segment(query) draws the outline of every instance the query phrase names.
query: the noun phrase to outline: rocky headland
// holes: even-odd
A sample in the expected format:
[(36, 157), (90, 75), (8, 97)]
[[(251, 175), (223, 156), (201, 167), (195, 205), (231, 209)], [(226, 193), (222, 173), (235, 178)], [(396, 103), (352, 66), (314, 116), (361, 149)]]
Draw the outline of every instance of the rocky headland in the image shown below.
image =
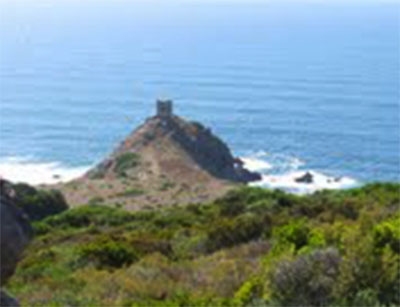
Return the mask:
[(148, 206), (155, 206), (207, 202), (221, 196), (233, 187), (260, 179), (260, 175), (249, 171), (245, 169), (241, 160), (233, 156), (228, 146), (208, 129), (198, 122), (191, 122), (173, 114), (171, 101), (157, 101), (157, 115), (148, 119), (136, 129), (116, 148), (112, 154), (83, 176), (68, 183), (57, 186), (65, 195), (69, 204), (73, 206), (87, 203), (116, 205), (128, 209), (136, 209)]

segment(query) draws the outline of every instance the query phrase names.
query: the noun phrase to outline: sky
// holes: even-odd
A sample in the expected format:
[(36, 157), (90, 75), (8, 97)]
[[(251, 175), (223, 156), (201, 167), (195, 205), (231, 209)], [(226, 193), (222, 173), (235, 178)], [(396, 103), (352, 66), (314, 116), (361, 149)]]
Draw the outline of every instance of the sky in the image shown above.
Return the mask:
[[(131, 14), (136, 18), (160, 17), (172, 13), (179, 13), (189, 9), (196, 9), (211, 10), (214, 8), (222, 8), (239, 7), (244, 9), (244, 13), (248, 10), (254, 9), (255, 10), (260, 7), (282, 8), (288, 12), (295, 11), (300, 8), (315, 7), (325, 7), (341, 9), (351, 6), (368, 6), (394, 4), (399, 10), (400, 0), (0, 0), (0, 15), (2, 19), (12, 22), (16, 18), (29, 18), (37, 16), (44, 19), (58, 18), (73, 16), (74, 17), (116, 14)], [(76, 22), (81, 21), (76, 17)]]

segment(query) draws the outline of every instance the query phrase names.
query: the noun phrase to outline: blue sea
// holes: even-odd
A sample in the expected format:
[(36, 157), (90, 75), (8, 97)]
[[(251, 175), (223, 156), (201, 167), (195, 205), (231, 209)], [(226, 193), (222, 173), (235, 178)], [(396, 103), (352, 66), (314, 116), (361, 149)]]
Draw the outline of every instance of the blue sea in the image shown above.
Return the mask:
[(313, 173), (317, 182), (311, 189), (327, 187), (338, 188), (374, 181), (399, 181), (400, 168), (399, 47), (399, 3), (377, 1), (337, 3), (333, 1), (296, 2), (224, 0), (198, 1), (37, 1), (1, 1), (0, 15), (0, 175), (12, 180), (39, 183), (54, 181), (55, 172), (66, 180), (79, 175), (103, 158), (138, 125), (155, 112), (155, 101), (158, 97), (173, 99), (176, 114), (203, 123), (228, 143), (235, 155), (242, 157), (249, 168), (263, 172), (264, 178), (260, 185), (296, 189), (293, 179), (308, 170)]

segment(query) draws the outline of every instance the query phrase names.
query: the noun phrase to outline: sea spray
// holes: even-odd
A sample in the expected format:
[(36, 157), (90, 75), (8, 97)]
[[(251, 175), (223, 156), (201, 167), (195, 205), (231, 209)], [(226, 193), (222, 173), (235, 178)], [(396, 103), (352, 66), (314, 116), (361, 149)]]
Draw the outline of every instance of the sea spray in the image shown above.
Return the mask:
[[(253, 171), (256, 171), (262, 174), (262, 180), (250, 183), (249, 185), (283, 190), (287, 192), (298, 194), (308, 194), (319, 190), (328, 189), (344, 189), (354, 187), (360, 184), (358, 181), (350, 177), (342, 176), (329, 175), (322, 171), (309, 169), (305, 168), (306, 163), (299, 158), (279, 153), (271, 153), (259, 151), (259, 152), (242, 157), (245, 167)], [(312, 182), (308, 183), (295, 181), (308, 172), (312, 175)]]
[(36, 161), (32, 159), (16, 157), (8, 157), (0, 160), (0, 176), (8, 180), (15, 182), (22, 182), (34, 185), (43, 184), (53, 184), (62, 182), (66, 182), (81, 176), (91, 167), (87, 166), (70, 167), (58, 162), (48, 162)]

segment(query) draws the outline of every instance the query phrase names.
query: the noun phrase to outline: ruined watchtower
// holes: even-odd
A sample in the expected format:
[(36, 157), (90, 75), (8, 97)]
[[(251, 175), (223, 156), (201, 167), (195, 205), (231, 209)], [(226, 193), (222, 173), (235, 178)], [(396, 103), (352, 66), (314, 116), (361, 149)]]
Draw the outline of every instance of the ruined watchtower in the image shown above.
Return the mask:
[(173, 112), (173, 104), (172, 100), (159, 100), (161, 99), (157, 100), (157, 116), (163, 118), (169, 118), (172, 116)]

